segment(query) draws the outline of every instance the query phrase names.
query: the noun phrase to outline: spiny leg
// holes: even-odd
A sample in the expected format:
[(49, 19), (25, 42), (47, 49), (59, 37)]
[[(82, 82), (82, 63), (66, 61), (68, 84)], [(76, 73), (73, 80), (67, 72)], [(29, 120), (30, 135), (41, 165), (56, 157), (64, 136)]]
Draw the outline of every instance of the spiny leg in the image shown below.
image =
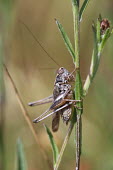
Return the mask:
[(55, 113), (67, 107), (73, 103), (71, 102), (69, 103), (68, 103), (57, 109), (52, 112), (40, 119), (40, 117), (42, 117), (42, 115), (46, 114), (48, 110), (49, 112), (49, 110), (51, 109), (49, 109), (40, 116), (33, 120), (34, 123), (37, 123), (41, 121)]

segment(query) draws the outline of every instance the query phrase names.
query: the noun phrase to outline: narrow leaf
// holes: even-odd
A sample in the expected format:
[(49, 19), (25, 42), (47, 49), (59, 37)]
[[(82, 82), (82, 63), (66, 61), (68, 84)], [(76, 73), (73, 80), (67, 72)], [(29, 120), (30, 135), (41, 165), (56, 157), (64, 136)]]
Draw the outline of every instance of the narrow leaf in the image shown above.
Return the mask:
[(101, 32), (100, 23), (100, 19), (98, 17), (97, 22), (97, 27), (96, 25), (97, 34), (97, 39), (98, 45), (100, 43), (101, 39)]
[(102, 21), (102, 17), (100, 13), (99, 16), (99, 18), (98, 18), (100, 22)]
[(113, 33), (113, 29), (111, 29), (111, 35)]
[(107, 40), (110, 36), (110, 32), (111, 33), (109, 28), (108, 28), (102, 38), (101, 45), (101, 49), (103, 49), (105, 44)]
[(69, 38), (68, 37), (65, 31), (64, 30), (63, 26), (58, 22), (59, 21), (55, 19), (57, 25), (61, 34), (66, 46), (74, 61), (75, 61), (75, 53), (72, 45)]
[(75, 6), (77, 5), (78, 7), (80, 2), (79, 1), (81, 0), (72, 0), (72, 5)]
[(17, 144), (17, 170), (27, 170), (27, 166), (24, 154), (23, 147), (22, 143), (20, 139), (18, 139)]
[(48, 127), (45, 125), (44, 126), (45, 128), (49, 138), (51, 145), (53, 153), (53, 156), (54, 164), (55, 166), (59, 153), (58, 148), (56, 144), (52, 134)]
[(93, 27), (92, 27), (94, 35), (94, 47), (91, 61), (90, 69), (90, 73), (91, 77), (93, 76), (95, 68), (95, 65), (98, 59), (98, 47), (97, 36), (97, 32), (95, 24), (93, 24)]
[(96, 34), (96, 25), (94, 21), (93, 20), (92, 28), (94, 33)]
[(81, 21), (82, 19), (83, 14), (90, 0), (84, 0), (84, 1), (80, 10), (79, 20)]

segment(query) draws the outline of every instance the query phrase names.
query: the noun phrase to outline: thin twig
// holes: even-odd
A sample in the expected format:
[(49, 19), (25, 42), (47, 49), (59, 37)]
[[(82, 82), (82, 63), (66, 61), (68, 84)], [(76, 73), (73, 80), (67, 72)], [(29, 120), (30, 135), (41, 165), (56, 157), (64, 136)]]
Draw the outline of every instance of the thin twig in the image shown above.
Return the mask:
[(5, 99), (5, 90), (4, 86), (3, 71), (3, 59), (4, 55), (3, 48), (3, 44), (2, 31), (0, 30), (1, 31), (0, 34), (0, 169), (5, 169), (5, 148), (4, 133), (5, 117), (4, 111)]
[(20, 96), (17, 88), (16, 87), (16, 86), (7, 68), (5, 64), (4, 63), (4, 67), (7, 75), (12, 85), (16, 95), (18, 102), (20, 106), (25, 119), (27, 122), (33, 134), (37, 144), (40, 146), (40, 150), (43, 156), (48, 163), (49, 168), (52, 170), (52, 168), (53, 170), (52, 165), (49, 159), (48, 160), (48, 155), (47, 154), (44, 150), (44, 148), (40, 141), (38, 136), (37, 135), (35, 128), (34, 129), (33, 124), (30, 118), (26, 109)]
[(59, 154), (58, 159), (54, 168), (54, 170), (57, 170), (61, 161), (62, 156), (67, 145), (67, 143), (70, 137), (74, 124), (72, 121), (68, 129), (68, 131), (66, 135), (61, 149)]

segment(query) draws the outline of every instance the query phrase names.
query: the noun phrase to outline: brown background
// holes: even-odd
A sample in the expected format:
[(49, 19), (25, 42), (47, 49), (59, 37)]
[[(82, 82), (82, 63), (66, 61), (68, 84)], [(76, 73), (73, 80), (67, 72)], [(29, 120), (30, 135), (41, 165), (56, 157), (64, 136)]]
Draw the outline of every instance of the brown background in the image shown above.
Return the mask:
[[(5, 62), (13, 78), (31, 118), (31, 121), (33, 119), (45, 111), (50, 106), (48, 105), (31, 108), (27, 107), (28, 102), (44, 98), (52, 93), (54, 80), (56, 71), (59, 67), (56, 63), (72, 71), (74, 67), (73, 66), (72, 60), (66, 48), (55, 23), (54, 18), (57, 18), (62, 24), (73, 43), (73, 23), (72, 16), (71, 1), (65, 0), (60, 1), (42, 0), (19, 0), (21, 1), (16, 1), (9, 4), (10, 18), (8, 18), (8, 27), (9, 25), (8, 33), (5, 40)], [(81, 164), (81, 170), (113, 170), (113, 88), (113, 37), (111, 37), (105, 47), (103, 52), (99, 69), (95, 79), (84, 102), (83, 127), (83, 136)], [(23, 143), (28, 166), (28, 170), (39, 170), (48, 169), (46, 162), (41, 154), (39, 145), (37, 146), (36, 142), (23, 116), (15, 95), (14, 91), (9, 80), (5, 74), (6, 103), (5, 106), (5, 135), (6, 163), (6, 170), (10, 170), (15, 167), (16, 153), (16, 146), (17, 138), (20, 137)], [(111, 0), (106, 1), (102, 0), (97, 1), (91, 1), (83, 17), (83, 20), (81, 24), (81, 40), (80, 44), (81, 66), (81, 72), (83, 84), (89, 70), (93, 44), (92, 21), (96, 21), (97, 17), (101, 13), (104, 18), (108, 18), (113, 24), (113, 1)], [(63, 157), (59, 170), (71, 170), (75, 168), (74, 134), (74, 130)], [(34, 125), (38, 134), (40, 140), (48, 154), (48, 158), (52, 161), (52, 153), (48, 138), (42, 123)], [(67, 127), (61, 122), (59, 131), (54, 136), (57, 144), (60, 148), (66, 133)], [(56, 62), (53, 62), (42, 49), (27, 29), (26, 30), (26, 25)], [(51, 117), (44, 121), (44, 123), (51, 127)]]

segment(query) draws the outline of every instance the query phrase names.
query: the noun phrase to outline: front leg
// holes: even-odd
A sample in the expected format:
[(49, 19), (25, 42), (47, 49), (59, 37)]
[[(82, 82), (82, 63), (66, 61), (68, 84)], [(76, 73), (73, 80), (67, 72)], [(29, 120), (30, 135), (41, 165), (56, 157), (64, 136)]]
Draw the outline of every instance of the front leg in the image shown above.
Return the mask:
[(65, 101), (72, 102), (72, 103), (74, 106), (76, 108), (80, 110), (84, 109), (82, 108), (81, 108), (76, 105), (77, 102), (81, 102), (83, 100), (78, 100), (68, 99), (64, 99)]
[(77, 100), (69, 99), (64, 99), (65, 101), (69, 101), (70, 102), (71, 100), (72, 103), (81, 102), (81, 100)]

